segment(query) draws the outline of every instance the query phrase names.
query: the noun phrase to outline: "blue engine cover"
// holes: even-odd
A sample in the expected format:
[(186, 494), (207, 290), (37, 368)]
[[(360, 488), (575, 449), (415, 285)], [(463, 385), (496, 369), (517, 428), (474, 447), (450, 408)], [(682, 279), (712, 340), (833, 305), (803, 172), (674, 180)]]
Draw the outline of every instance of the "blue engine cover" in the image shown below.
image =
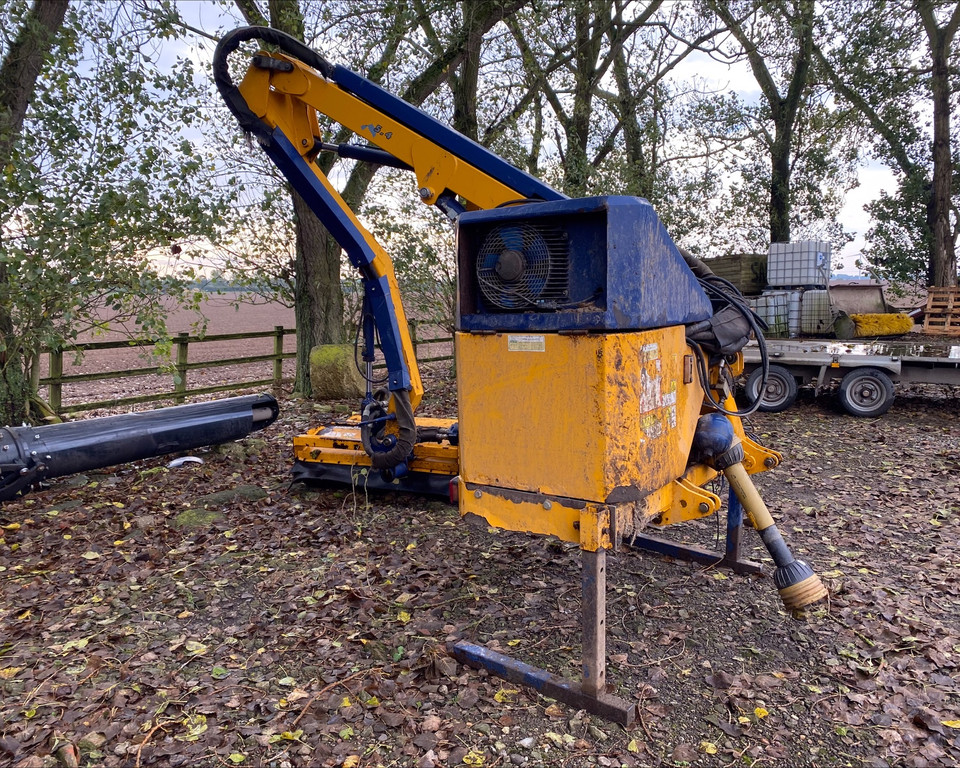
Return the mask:
[(458, 329), (466, 331), (620, 331), (648, 329), (699, 322), (713, 316), (710, 302), (647, 200), (621, 195), (524, 204), (505, 208), (464, 213), (459, 217), (457, 235), (458, 275)]

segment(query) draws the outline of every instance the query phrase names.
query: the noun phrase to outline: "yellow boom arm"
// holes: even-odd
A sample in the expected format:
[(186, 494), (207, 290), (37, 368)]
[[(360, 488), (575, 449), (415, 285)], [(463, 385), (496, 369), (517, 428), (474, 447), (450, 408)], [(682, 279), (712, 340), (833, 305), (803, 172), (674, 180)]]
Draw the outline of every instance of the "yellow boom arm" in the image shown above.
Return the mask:
[[(225, 100), (244, 128), (256, 135), (269, 155), (346, 251), (348, 258), (362, 273), (389, 372), (388, 388), (394, 393), (409, 392), (411, 411), (421, 402), (423, 389), (392, 262), (370, 233), (365, 229), (314, 161), (321, 150), (330, 149), (349, 156), (412, 170), (416, 176), (422, 202), (437, 205), (453, 218), (465, 209), (458, 196), (471, 208), (492, 208), (517, 199), (560, 200), (564, 195), (516, 168), (489, 151), (355, 73), (331, 64), (300, 42), (276, 30), (249, 26), (230, 33), (222, 39), (215, 56), (214, 75)], [(227, 56), (244, 41), (254, 39), (279, 47), (284, 53), (259, 53), (253, 57), (239, 87), (233, 85), (227, 66)], [(325, 115), (366, 139), (370, 145), (326, 145), (321, 138), (317, 113)]]

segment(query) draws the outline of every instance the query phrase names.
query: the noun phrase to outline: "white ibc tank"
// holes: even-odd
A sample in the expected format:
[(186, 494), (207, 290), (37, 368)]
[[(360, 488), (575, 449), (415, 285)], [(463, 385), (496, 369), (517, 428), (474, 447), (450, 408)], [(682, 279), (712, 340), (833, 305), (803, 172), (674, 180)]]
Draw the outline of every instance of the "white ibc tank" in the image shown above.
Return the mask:
[(787, 292), (787, 325), (789, 337), (794, 338), (799, 336), (801, 332), (801, 324), (802, 298), (805, 292), (802, 290), (792, 290)]
[(767, 284), (774, 287), (807, 287), (826, 288), (829, 283), (831, 271), (831, 244), (827, 241), (815, 241), (811, 240), (792, 243), (771, 243), (767, 263)]
[(788, 313), (789, 309), (788, 298), (789, 292), (778, 290), (766, 290), (757, 300), (757, 313), (766, 323), (769, 329), (765, 332), (765, 336), (776, 337), (784, 337), (788, 335), (789, 319)]
[(823, 335), (831, 332), (834, 320), (828, 291), (824, 289), (806, 290), (802, 297), (801, 320), (801, 332), (806, 335)]

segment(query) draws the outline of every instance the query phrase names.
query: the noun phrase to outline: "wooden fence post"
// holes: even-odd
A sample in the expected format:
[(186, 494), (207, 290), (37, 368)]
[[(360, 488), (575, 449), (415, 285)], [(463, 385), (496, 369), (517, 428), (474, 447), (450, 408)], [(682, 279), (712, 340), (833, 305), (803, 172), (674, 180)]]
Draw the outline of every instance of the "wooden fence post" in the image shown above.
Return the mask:
[(185, 399), (185, 394), (187, 387), (187, 371), (188, 355), (189, 333), (182, 332), (177, 335), (176, 344), (177, 351), (176, 370), (176, 376), (174, 390), (176, 394), (174, 399), (176, 403), (183, 403)]
[(418, 322), (416, 319), (412, 319), (407, 322), (415, 359), (417, 356), (417, 347), (418, 343), (417, 334), (417, 328)]
[(50, 350), (49, 355), (49, 376), (51, 380), (49, 386), (49, 404), (54, 413), (60, 414), (62, 403), (62, 395), (63, 355), (62, 350)]
[(273, 365), (273, 383), (274, 389), (279, 391), (282, 385), (283, 367), (284, 327), (282, 325), (274, 327), (275, 334), (274, 345), (274, 351), (275, 359)]

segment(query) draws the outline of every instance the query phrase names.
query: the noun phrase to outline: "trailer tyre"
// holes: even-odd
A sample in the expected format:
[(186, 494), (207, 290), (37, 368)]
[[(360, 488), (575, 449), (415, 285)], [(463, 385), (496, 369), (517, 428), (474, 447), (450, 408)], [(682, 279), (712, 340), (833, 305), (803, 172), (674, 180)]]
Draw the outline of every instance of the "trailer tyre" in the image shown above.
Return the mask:
[(758, 410), (773, 413), (784, 411), (792, 405), (796, 399), (798, 389), (796, 380), (790, 371), (782, 366), (770, 365), (768, 369), (768, 375), (765, 387), (762, 393), (759, 392), (762, 374), (762, 368), (755, 369), (748, 378), (745, 388), (748, 400), (753, 403), (760, 399)]
[(859, 417), (873, 417), (882, 415), (888, 411), (894, 400), (894, 388), (891, 380), (887, 374), (877, 368), (859, 368), (851, 371), (840, 382), (839, 395), (842, 406), (851, 415)]

